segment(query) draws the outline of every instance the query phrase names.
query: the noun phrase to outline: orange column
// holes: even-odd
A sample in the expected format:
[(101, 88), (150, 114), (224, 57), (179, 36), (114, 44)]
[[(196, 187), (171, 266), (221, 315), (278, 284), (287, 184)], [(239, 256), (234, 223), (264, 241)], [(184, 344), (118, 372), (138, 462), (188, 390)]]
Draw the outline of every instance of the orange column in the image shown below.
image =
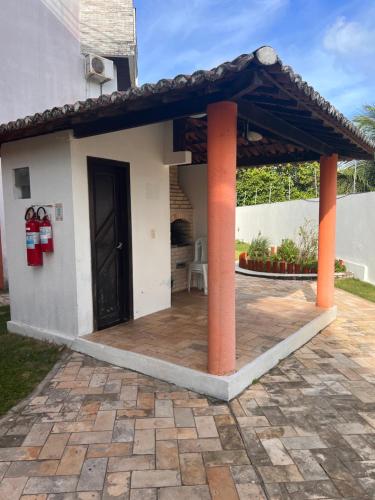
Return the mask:
[(320, 190), (319, 213), (319, 235), (318, 258), (317, 302), (317, 306), (325, 308), (333, 307), (334, 303), (334, 267), (335, 253), (336, 231), (336, 204), (337, 182), (337, 153), (330, 156), (322, 156), (320, 160)]
[(235, 371), (235, 275), (234, 266), (235, 244), (236, 171), (237, 127), (237, 104), (233, 102), (219, 102), (209, 105), (207, 109), (208, 121), (207, 143), (208, 163), (208, 370), (210, 374), (223, 375)]

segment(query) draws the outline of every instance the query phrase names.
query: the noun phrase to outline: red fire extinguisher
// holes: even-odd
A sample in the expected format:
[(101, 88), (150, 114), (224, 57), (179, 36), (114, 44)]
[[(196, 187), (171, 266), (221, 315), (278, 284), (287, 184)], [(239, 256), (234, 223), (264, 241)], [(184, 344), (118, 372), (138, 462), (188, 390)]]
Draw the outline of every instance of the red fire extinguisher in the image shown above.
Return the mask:
[[(54, 251), (53, 239), (51, 222), (47, 213), (44, 207), (39, 207), (37, 211), (37, 217), (40, 222), (39, 224), (40, 230), (39, 228), (40, 234), (40, 240), (42, 251), (46, 253), (50, 253)], [(45, 211), (42, 219), (39, 214), (40, 210)]]
[(39, 227), (40, 223), (33, 207), (29, 207), (26, 211), (25, 216), (26, 241), (27, 257), (27, 262), (28, 266), (43, 266), (43, 256), (40, 242), (40, 238)]

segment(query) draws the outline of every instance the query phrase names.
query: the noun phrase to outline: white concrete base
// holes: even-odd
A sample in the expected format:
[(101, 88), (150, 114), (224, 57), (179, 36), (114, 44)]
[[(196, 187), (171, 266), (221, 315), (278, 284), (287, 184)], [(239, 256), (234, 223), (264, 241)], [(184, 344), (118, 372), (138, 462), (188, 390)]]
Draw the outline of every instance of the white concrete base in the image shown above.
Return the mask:
[(337, 308), (333, 307), (327, 310), (323, 310), (320, 315), (255, 359), (230, 376), (216, 376), (171, 363), (163, 360), (93, 342), (83, 338), (74, 339), (49, 331), (30, 327), (24, 324), (12, 321), (8, 322), (8, 329), (12, 332), (33, 337), (38, 339), (66, 345), (72, 349), (109, 363), (136, 371), (222, 400), (229, 401), (238, 395), (254, 381), (277, 365), (279, 361), (286, 357), (302, 346), (333, 321), (336, 317)]
[[(250, 270), (239, 267), (238, 263), (236, 263), (235, 268), (236, 273), (250, 276), (266, 278), (270, 279), (293, 280), (316, 280), (318, 275), (315, 273), (307, 273), (309, 274), (302, 273), (298, 274), (294, 273), (281, 273), (263, 272), (252, 270)], [(352, 276), (350, 272), (335, 272), (334, 275), (337, 279), (344, 278)]]
[(74, 338), (62, 334), (58, 332), (53, 331), (34, 327), (21, 322), (13, 321), (7, 321), (7, 328), (9, 332), (14, 333), (25, 336), (31, 337), (36, 339), (70, 347), (74, 340)]
[(280, 360), (286, 357), (306, 343), (336, 318), (337, 309), (335, 307), (322, 311), (320, 315), (255, 359), (230, 376), (215, 376), (155, 358), (93, 342), (82, 338), (76, 339), (72, 345), (73, 349), (96, 358), (122, 367), (131, 369), (156, 378), (190, 389), (194, 391), (227, 401), (231, 400), (239, 394), (254, 381), (278, 364)]

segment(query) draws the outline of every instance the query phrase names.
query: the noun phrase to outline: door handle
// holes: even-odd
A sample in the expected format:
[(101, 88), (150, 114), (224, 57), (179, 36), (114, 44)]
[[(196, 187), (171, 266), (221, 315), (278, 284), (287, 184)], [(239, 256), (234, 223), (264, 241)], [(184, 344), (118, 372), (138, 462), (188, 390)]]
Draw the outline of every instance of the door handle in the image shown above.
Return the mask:
[(123, 247), (123, 243), (121, 242), (120, 241), (116, 247), (117, 250), (122, 250)]

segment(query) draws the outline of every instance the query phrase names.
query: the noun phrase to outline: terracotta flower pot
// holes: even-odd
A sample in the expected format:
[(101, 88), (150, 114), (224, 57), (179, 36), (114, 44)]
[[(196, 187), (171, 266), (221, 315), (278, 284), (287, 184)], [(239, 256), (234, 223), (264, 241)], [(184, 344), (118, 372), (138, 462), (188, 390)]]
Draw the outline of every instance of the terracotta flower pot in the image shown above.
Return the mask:
[(297, 263), (294, 266), (294, 270), (295, 274), (300, 274), (301, 272), (301, 265)]
[(288, 262), (287, 265), (287, 273), (289, 274), (293, 274), (294, 272), (294, 263), (292, 263)]
[(281, 261), (279, 264), (279, 272), (281, 273), (285, 273), (286, 271), (286, 263), (285, 261)]
[(274, 273), (278, 273), (279, 271), (279, 263), (277, 261), (273, 261), (272, 266), (272, 272)]
[(247, 269), (247, 262), (246, 253), (244, 252), (239, 255), (239, 267)]
[(270, 271), (271, 273), (272, 264), (270, 260), (267, 260), (265, 263), (265, 271), (269, 273)]

